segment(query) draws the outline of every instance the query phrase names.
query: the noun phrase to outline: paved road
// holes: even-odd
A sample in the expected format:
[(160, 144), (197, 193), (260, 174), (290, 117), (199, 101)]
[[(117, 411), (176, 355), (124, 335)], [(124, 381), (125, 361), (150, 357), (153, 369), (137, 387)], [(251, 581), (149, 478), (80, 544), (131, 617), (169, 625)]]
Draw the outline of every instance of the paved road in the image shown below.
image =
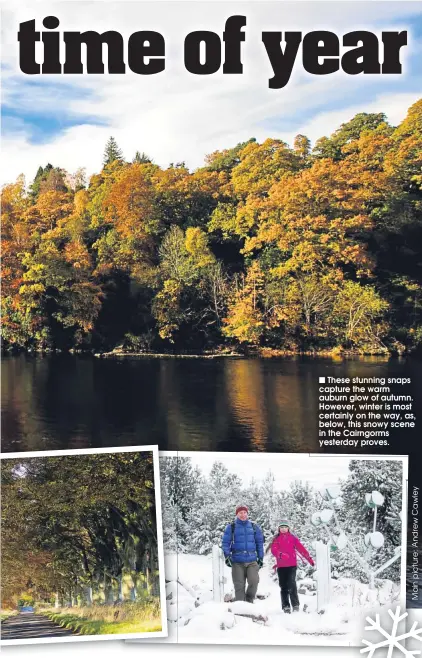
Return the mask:
[(45, 638), (49, 638), (76, 635), (72, 630), (62, 628), (54, 623), (44, 616), (31, 613), (20, 613), (10, 617), (1, 623), (1, 640)]

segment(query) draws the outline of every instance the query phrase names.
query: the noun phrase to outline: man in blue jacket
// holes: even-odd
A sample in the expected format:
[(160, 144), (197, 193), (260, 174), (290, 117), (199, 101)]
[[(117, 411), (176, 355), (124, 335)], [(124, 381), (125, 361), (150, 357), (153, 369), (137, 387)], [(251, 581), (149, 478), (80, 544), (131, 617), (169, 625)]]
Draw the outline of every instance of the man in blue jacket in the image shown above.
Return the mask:
[[(237, 505), (236, 510), (236, 517), (233, 523), (226, 526), (222, 540), (222, 548), (227, 566), (231, 567), (233, 583), (235, 590), (235, 600), (245, 601), (253, 603), (257, 591), (259, 580), (259, 569), (263, 566), (264, 546), (264, 538), (261, 528), (248, 519), (248, 507), (244, 505)], [(248, 585), (245, 593), (246, 580)]]

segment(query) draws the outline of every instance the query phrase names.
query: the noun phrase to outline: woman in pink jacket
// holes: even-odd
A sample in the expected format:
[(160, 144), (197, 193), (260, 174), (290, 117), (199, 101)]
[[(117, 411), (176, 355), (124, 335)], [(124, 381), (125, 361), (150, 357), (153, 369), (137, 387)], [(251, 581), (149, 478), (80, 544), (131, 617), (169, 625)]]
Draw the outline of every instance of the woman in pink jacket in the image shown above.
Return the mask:
[(297, 558), (296, 551), (301, 555), (313, 566), (315, 565), (314, 561), (306, 549), (295, 535), (290, 532), (288, 521), (283, 519), (279, 524), (278, 533), (274, 538), (271, 545), (271, 552), (275, 556), (278, 578), (281, 591), (281, 598), (282, 608), (285, 613), (290, 613), (292, 605), (293, 611), (299, 611), (299, 601), (296, 583)]

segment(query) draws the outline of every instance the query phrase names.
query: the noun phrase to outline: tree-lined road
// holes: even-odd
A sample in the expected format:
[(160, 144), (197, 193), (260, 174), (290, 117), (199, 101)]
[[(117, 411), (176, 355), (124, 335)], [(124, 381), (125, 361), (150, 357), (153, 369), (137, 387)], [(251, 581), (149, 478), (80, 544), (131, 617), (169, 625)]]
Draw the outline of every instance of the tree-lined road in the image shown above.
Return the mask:
[(41, 602), (56, 599), (61, 606), (99, 603), (104, 596), (108, 604), (123, 599), (122, 587), (131, 601), (137, 601), (137, 591), (145, 587), (159, 606), (159, 574), (153, 462), (153, 452), (148, 450), (141, 452), (137, 450), (119, 453), (38, 457), (35, 451), (33, 457), (1, 460), (2, 486), (2, 585), (3, 607), (11, 610), (16, 609), (16, 601), (30, 601), (31, 608)]
[(44, 616), (31, 613), (21, 613), (10, 617), (1, 623), (1, 640), (48, 638), (78, 635), (69, 629), (62, 628), (54, 623)]

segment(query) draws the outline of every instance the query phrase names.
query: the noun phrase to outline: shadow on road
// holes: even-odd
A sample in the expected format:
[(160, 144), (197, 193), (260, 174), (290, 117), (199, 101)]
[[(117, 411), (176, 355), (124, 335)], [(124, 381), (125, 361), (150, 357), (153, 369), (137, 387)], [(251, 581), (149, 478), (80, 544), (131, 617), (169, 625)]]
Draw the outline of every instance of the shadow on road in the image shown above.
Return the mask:
[(68, 629), (62, 628), (43, 616), (31, 613), (20, 613), (3, 621), (1, 625), (1, 640), (25, 639), (38, 638), (48, 638), (77, 635), (78, 634)]

